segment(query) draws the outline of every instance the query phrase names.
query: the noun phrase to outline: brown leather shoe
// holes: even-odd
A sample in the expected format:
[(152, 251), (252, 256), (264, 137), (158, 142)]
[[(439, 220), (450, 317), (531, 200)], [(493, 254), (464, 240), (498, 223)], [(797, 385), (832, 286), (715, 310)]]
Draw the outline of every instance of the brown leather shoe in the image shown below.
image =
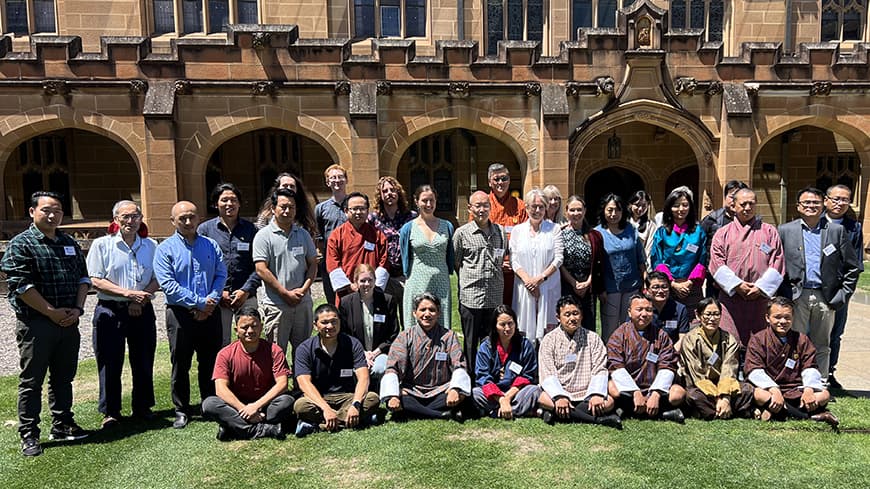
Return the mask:
[(812, 420), (829, 424), (831, 427), (837, 429), (839, 422), (838, 418), (829, 411), (824, 411), (811, 417)]

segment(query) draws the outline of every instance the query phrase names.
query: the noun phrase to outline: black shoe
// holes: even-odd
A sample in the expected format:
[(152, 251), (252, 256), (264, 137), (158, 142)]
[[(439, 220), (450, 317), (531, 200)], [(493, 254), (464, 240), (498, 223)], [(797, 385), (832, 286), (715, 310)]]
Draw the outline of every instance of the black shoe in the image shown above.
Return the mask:
[(675, 422), (681, 424), (685, 424), (685, 417), (682, 411), (678, 408), (667, 411), (661, 413), (661, 418), (666, 420)]
[(61, 423), (52, 427), (49, 437), (49, 440), (56, 441), (73, 441), (82, 439), (87, 437), (89, 433), (76, 424), (73, 420), (69, 422)]
[(458, 410), (451, 411), (451, 419), (459, 423), (463, 423), (465, 421), (465, 417), (462, 411), (463, 410), (456, 409)]
[(549, 425), (553, 425), (555, 424), (555, 420), (554, 413), (551, 411), (543, 409), (541, 409), (540, 416), (543, 421), (547, 424)]
[(150, 421), (154, 420), (156, 416), (150, 408), (146, 408), (141, 410), (134, 410), (132, 416), (141, 419), (145, 421)]
[(183, 412), (176, 411), (175, 415), (175, 419), (172, 426), (176, 429), (182, 429), (186, 427), (189, 422), (189, 418), (187, 414)]
[(38, 456), (42, 454), (43, 450), (39, 442), (39, 439), (34, 437), (28, 437), (21, 440), (21, 452), (23, 456), (30, 457)]
[(219, 441), (231, 441), (232, 437), (228, 429), (224, 425), (219, 425), (218, 430), (216, 434), (216, 439)]
[(276, 439), (281, 440), (285, 439), (285, 436), (281, 429), (280, 425), (276, 424), (264, 423), (257, 423), (256, 430), (252, 439), (267, 438), (272, 438)]
[(606, 415), (597, 417), (596, 422), (600, 425), (605, 426), (619, 430), (623, 429), (622, 421), (620, 417), (614, 414), (609, 414), (611, 415)]
[(827, 380), (828, 386), (830, 389), (834, 389), (843, 390), (843, 387), (841, 383), (835, 378), (833, 373), (831, 373), (828, 378)]
[(112, 429), (116, 427), (120, 424), (120, 416), (116, 416), (106, 415), (103, 419), (101, 423), (101, 429), (107, 430)]

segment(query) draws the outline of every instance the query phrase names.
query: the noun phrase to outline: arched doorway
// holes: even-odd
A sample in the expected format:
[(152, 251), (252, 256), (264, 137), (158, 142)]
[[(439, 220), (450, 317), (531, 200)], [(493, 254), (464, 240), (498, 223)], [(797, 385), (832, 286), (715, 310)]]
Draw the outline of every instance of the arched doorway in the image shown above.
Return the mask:
[[(325, 191), (323, 180), (323, 172), (333, 161), (326, 149), (315, 141), (311, 139), (292, 132), (279, 129), (261, 129), (242, 134), (223, 143), (211, 156), (208, 163), (205, 176), (207, 197), (216, 185), (223, 182), (232, 182), (241, 190), (243, 197), (241, 215), (248, 218), (256, 216), (261, 204), (268, 196), (267, 194), (278, 174), (284, 172), (289, 172), (299, 176), (305, 182), (307, 190), (321, 200), (329, 197), (329, 193)], [(209, 214), (217, 213), (209, 201)]]
[(101, 223), (111, 220), (111, 208), (116, 201), (125, 199), (141, 201), (139, 172), (133, 157), (121, 145), (102, 135), (78, 129), (63, 129), (42, 134), (26, 140), (13, 150), (5, 165), (4, 178), (4, 203), (6, 220), (2, 234), (8, 235), (20, 229), (20, 223), (28, 223), (29, 196), (38, 189), (56, 192), (62, 196), (65, 213), (64, 223), (78, 222), (83, 232), (88, 230), (88, 222)]
[(588, 178), (584, 187), (584, 196), (589, 208), (587, 220), (591, 223), (596, 222), (601, 199), (609, 193), (614, 193), (621, 196), (626, 203), (631, 195), (638, 190), (644, 189), (644, 181), (636, 172), (620, 167), (610, 167), (597, 172)]
[(466, 207), (469, 195), (476, 190), (489, 191), (488, 185), (487, 170), (490, 164), (497, 162), (505, 164), (511, 173), (511, 192), (521, 198), (523, 177), (518, 163), (512, 151), (504, 143), (484, 134), (464, 129), (450, 129), (419, 139), (410, 145), (399, 162), (396, 178), (405, 186), (410, 200), (415, 189), (420, 185), (429, 184), (434, 186), (438, 194), (438, 205), (436, 213), (439, 217), (455, 222), (465, 222), (467, 218)]
[(848, 186), (853, 191), (853, 210), (859, 212), (859, 203), (863, 201), (861, 178), (861, 161), (852, 143), (842, 135), (820, 127), (804, 125), (789, 130), (771, 139), (760, 148), (754, 161), (751, 186), (756, 190), (759, 214), (769, 223), (777, 225), (797, 217), (796, 204), (797, 190), (807, 186), (814, 186), (824, 191), (832, 185), (841, 184)]

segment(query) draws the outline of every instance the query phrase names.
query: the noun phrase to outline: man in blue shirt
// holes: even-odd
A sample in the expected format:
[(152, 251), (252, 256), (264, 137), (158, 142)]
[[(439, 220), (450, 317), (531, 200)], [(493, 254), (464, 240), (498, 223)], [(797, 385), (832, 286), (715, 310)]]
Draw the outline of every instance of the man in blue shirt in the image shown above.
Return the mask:
[(220, 247), (227, 270), (228, 278), (219, 303), (219, 313), (222, 324), (222, 347), (230, 343), (235, 314), (243, 306), (257, 307), (257, 290), (261, 282), (255, 270), (252, 255), (252, 243), (258, 229), (250, 221), (240, 218), (239, 213), (243, 195), (233, 183), (222, 183), (215, 187), (211, 196), (211, 201), (218, 210), (219, 216), (202, 223), (198, 229), (199, 234), (213, 239)]
[(190, 393), (189, 372), (194, 351), (197, 355), (199, 387), (202, 400), (215, 394), (214, 384), (210, 381), (216, 357), (221, 347), (222, 328), (219, 314), (215, 314), (228, 275), (218, 244), (209, 238), (198, 235), (197, 226), (200, 220), (196, 206), (189, 201), (180, 201), (172, 207), (171, 221), (177, 231), (157, 247), (154, 263), (154, 272), (166, 298), (166, 322), (172, 366), (171, 377), (171, 391), (176, 417), (172, 427), (183, 428), (188, 424), (190, 413)]

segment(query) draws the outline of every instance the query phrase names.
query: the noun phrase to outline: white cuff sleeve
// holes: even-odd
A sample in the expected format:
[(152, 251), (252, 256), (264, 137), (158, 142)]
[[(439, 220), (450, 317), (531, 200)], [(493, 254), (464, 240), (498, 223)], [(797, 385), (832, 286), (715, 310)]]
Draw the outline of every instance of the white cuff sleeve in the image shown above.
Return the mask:
[(540, 385), (550, 398), (554, 400), (558, 397), (565, 397), (570, 399), (570, 395), (565, 390), (559, 381), (556, 375), (551, 375), (542, 381)]
[(801, 371), (802, 384), (801, 389), (809, 387), (818, 392), (824, 390), (824, 387), (821, 380), (821, 375), (819, 370), (815, 368), (808, 368)]
[(391, 397), (399, 397), (401, 393), (398, 376), (395, 372), (388, 372), (381, 378), (380, 385), (380, 391), (379, 395), (382, 400), (385, 400)]
[(471, 380), (467, 372), (464, 368), (458, 368), (453, 371), (449, 388), (458, 390), (461, 393), (467, 396), (471, 395)]
[(768, 268), (760, 278), (754, 283), (766, 296), (770, 298), (774, 297), (783, 279), (783, 276), (773, 268)]
[(734, 291), (743, 281), (728, 267), (723, 265), (717, 269), (713, 276), (714, 279), (723, 291), (725, 291), (729, 296), (733, 296), (735, 292)]
[(339, 267), (330, 272), (329, 273), (329, 279), (331, 283), (333, 290), (338, 290), (342, 288), (351, 284), (351, 283), (344, 271)]
[(640, 390), (635, 381), (624, 367), (614, 371), (609, 375), (614, 382), (619, 392), (632, 392)]
[(660, 369), (657, 373), (650, 387), (650, 391), (659, 391), (667, 394), (674, 380), (675, 376), (674, 371), (667, 369)]
[(606, 371), (599, 374), (593, 375), (588, 386), (586, 400), (593, 395), (599, 395), (606, 399), (608, 392), (608, 374)]
[(381, 289), (381, 290), (385, 290), (389, 277), (389, 273), (386, 269), (382, 267), (378, 267), (375, 271), (375, 285)]
[(764, 389), (768, 389), (778, 387), (778, 384), (762, 369), (755, 369), (750, 372), (747, 378), (754, 385), (759, 388)]

